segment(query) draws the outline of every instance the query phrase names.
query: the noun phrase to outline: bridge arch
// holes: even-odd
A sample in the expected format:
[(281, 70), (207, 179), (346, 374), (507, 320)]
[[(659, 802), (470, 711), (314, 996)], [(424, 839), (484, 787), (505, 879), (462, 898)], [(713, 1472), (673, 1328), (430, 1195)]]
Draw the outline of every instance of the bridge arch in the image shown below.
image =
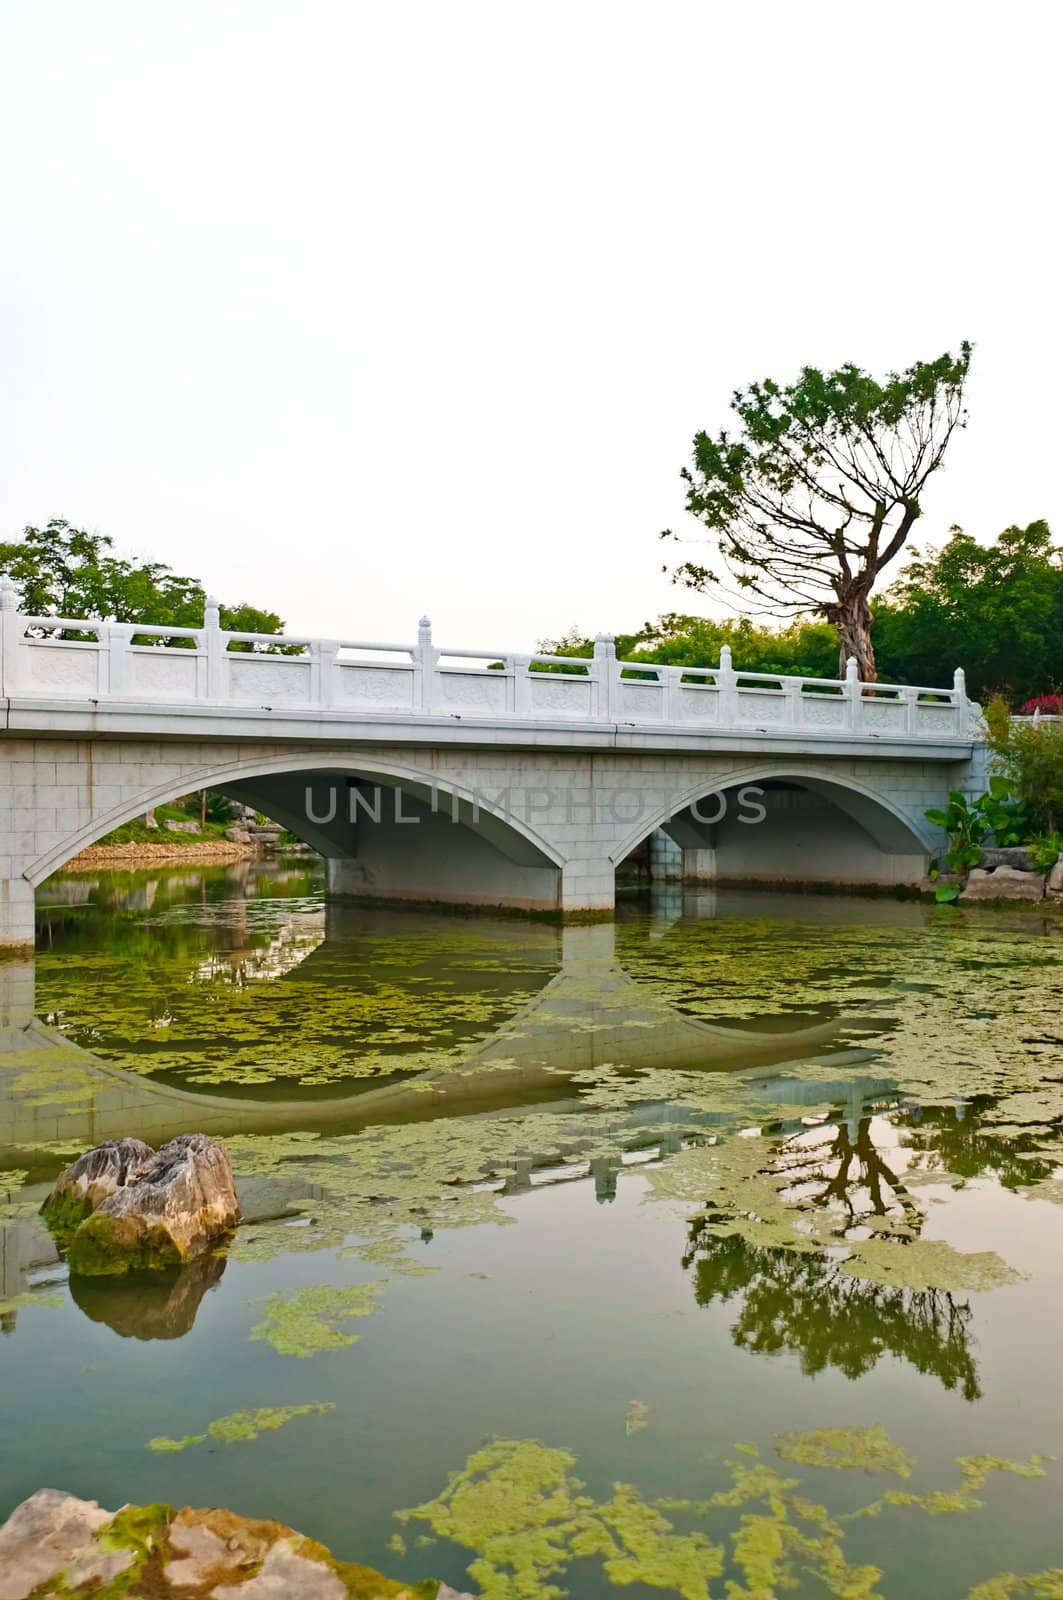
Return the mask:
[[(431, 770), (351, 752), (321, 751), (301, 755), (291, 751), (279, 756), (189, 767), (159, 783), (146, 783), (143, 789), (101, 812), (36, 857), (22, 874), (34, 888), (82, 850), (152, 807), (167, 804), (182, 794), (209, 788), (261, 803), (259, 807), (321, 852), (336, 870), (329, 884), (338, 892), (372, 892), (372, 885), (342, 872), (340, 864), (357, 860), (351, 816), (372, 817), (372, 805), (349, 803), (349, 787), (338, 799), (335, 816), (326, 823), (320, 793), (313, 821), (305, 797), (311, 779), (346, 786), (368, 785), (403, 794), (438, 844), (441, 832), (452, 856), (460, 840), (466, 851), (489, 861), (492, 851), (509, 864), (508, 881), (488, 890), (484, 903), (524, 898), (542, 902), (525, 909), (553, 909), (558, 905), (563, 858), (556, 847), (499, 797), (492, 798)], [(414, 815), (396, 805), (401, 822), (380, 812), (380, 838), (372, 841), (379, 847), (399, 829), (405, 840)], [(433, 898), (411, 892), (407, 898)]]
[[(653, 814), (642, 817), (610, 854), (615, 868), (658, 829), (669, 835), (684, 851), (713, 852), (711, 871), (701, 870), (695, 875), (793, 881), (910, 881), (921, 874), (935, 845), (935, 830), (923, 819), (917, 798), (908, 802), (849, 774), (790, 760), (744, 768), (686, 787)], [(844, 858), (839, 865), (829, 850), (816, 852), (821, 864), (811, 871), (806, 860), (781, 860), (780, 837), (789, 824), (790, 844), (796, 850), (815, 830), (815, 813), (824, 825), (835, 824), (834, 855)], [(761, 791), (748, 799), (745, 820), (736, 826), (734, 798), (745, 790)], [(728, 796), (726, 812), (716, 817), (704, 804), (711, 796)], [(754, 822), (755, 808), (764, 814)], [(861, 880), (861, 856), (866, 863)]]

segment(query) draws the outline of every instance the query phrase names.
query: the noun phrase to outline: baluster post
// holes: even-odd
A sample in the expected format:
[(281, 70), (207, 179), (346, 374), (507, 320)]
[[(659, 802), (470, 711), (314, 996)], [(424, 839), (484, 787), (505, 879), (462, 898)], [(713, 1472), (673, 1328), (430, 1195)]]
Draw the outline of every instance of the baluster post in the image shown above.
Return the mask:
[(517, 654), (511, 657), (513, 674), (513, 710), (516, 717), (528, 717), (531, 711), (531, 684), (529, 675), (531, 662), (530, 655)]
[(19, 626), (16, 619), (17, 605), (17, 593), (14, 583), (6, 575), (0, 578), (0, 693), (6, 697), (15, 693), (17, 685), (17, 653), (20, 637)]
[[(115, 623), (108, 626), (105, 632), (108, 662), (105, 680), (107, 692), (114, 696), (128, 694), (130, 689), (129, 676), (130, 657), (129, 652), (134, 631), (133, 625)], [(99, 637), (100, 646), (104, 648), (104, 637)]]
[(954, 672), (953, 686), (955, 706), (957, 711), (955, 732), (961, 736), (966, 730), (968, 721), (968, 701), (965, 670), (961, 667), (957, 667)]
[(613, 635), (603, 633), (597, 635), (594, 642), (593, 673), (597, 681), (597, 716), (603, 720), (616, 721), (620, 702), (620, 672)]
[(802, 687), (803, 679), (796, 677), (783, 675), (780, 680), (786, 699), (784, 703), (784, 724), (795, 727), (800, 726), (802, 721), (803, 703)]
[(311, 659), (311, 701), (322, 708), (330, 708), (335, 703), (336, 673), (336, 664), (339, 648), (339, 642), (330, 640), (313, 640), (310, 647)]
[(721, 727), (734, 727), (738, 725), (738, 706), (737, 675), (733, 666), (733, 657), (731, 648), (727, 643), (721, 647), (719, 666), (716, 672), (716, 681), (720, 698), (719, 721)]
[(415, 686), (415, 703), (424, 713), (431, 713), (440, 702), (438, 675), (439, 652), (432, 643), (431, 620), (423, 615), (418, 624), (418, 641), (416, 649), (411, 653), (416, 667), (418, 680)]
[(681, 685), (683, 670), (681, 666), (663, 666), (657, 670), (664, 683), (664, 720), (671, 724), (679, 724), (682, 720), (681, 696), (683, 691)]
[(851, 656), (846, 660), (845, 675), (845, 690), (849, 703), (849, 720), (851, 729), (855, 732), (859, 729), (859, 715), (861, 700), (861, 687), (858, 663), (855, 656)]
[(205, 601), (204, 618), (204, 642), (206, 657), (206, 697), (210, 702), (218, 704), (223, 702), (227, 685), (224, 680), (227, 663), (226, 642), (220, 628), (220, 605), (216, 599), (208, 596)]

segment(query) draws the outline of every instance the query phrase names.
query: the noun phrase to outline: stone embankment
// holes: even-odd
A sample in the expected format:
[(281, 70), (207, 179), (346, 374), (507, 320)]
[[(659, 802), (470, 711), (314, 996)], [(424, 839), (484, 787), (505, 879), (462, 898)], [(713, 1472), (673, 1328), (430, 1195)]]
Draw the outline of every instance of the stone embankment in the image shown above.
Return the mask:
[(336, 1560), (325, 1547), (276, 1522), (249, 1519), (221, 1509), (173, 1509), (166, 1505), (128, 1506), (113, 1514), (97, 1504), (45, 1487), (18, 1506), (0, 1529), (0, 1600), (49, 1600), (80, 1595), (99, 1600), (165, 1600), (169, 1596), (196, 1600), (380, 1600), (474, 1600), (433, 1579), (406, 1585), (358, 1564)]
[(941, 881), (962, 884), (958, 901), (963, 904), (982, 901), (1038, 902), (1049, 900), (1063, 909), (1063, 859), (1057, 861), (1048, 872), (1039, 871), (1030, 851), (1022, 847), (983, 849), (980, 865), (970, 871), (965, 880), (961, 877), (943, 877)]
[(255, 857), (260, 853), (258, 847), (247, 842), (212, 838), (192, 840), (184, 844), (176, 843), (133, 842), (105, 845), (93, 845), (81, 852), (64, 865), (63, 872), (102, 869), (128, 870), (162, 864), (221, 865)]

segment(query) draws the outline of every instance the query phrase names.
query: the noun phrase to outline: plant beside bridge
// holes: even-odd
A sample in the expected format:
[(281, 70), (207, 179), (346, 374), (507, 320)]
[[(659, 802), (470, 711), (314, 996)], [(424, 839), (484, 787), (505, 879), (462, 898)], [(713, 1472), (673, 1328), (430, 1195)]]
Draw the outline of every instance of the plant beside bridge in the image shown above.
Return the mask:
[[(987, 709), (988, 740), (996, 769), (984, 794), (973, 798), (951, 790), (946, 807), (925, 810), (926, 819), (946, 832), (949, 844), (944, 856), (932, 864), (931, 876), (971, 874), (965, 887), (956, 881), (939, 884), (936, 899), (949, 903), (964, 895), (973, 898), (1035, 898), (1032, 879), (1039, 878), (1050, 894), (1063, 893), (1063, 873), (1057, 869), (1063, 847), (1063, 724), (1012, 719), (1005, 701), (998, 697)], [(980, 871), (985, 867), (992, 878), (1003, 868), (1008, 875), (987, 886)], [(999, 889), (999, 894), (990, 896), (987, 888)]]

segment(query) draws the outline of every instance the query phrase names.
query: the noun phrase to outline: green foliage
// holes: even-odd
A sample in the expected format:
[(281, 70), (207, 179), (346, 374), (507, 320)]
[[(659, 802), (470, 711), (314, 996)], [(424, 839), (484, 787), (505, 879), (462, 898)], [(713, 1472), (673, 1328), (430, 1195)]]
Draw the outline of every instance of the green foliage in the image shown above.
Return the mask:
[(1024, 844), (1029, 832), (1029, 816), (1023, 805), (1014, 798), (1013, 782), (1008, 778), (998, 774), (990, 778), (989, 790), (971, 801), (959, 791), (950, 791), (946, 808), (930, 808), (923, 813), (926, 819), (947, 832), (949, 845), (944, 861), (949, 872), (963, 872), (980, 864), (983, 843), (992, 835), (997, 846), (1006, 847)]
[[(782, 629), (756, 624), (746, 617), (721, 621), (673, 612), (646, 624), (635, 633), (616, 635), (617, 656), (626, 661), (693, 667), (714, 667), (719, 665), (721, 647), (730, 646), (736, 665), (743, 671), (812, 677), (833, 678), (837, 672), (838, 640), (836, 628), (825, 622), (799, 620)], [(593, 653), (593, 641), (572, 630), (561, 639), (541, 641), (540, 648), (548, 653), (587, 657)]]
[(994, 717), (990, 721), (989, 738), (996, 764), (1001, 774), (1022, 798), (1036, 827), (1051, 835), (1063, 824), (1063, 722), (1022, 722)]
[[(1003, 711), (1058, 684), (1063, 668), (1063, 551), (1053, 545), (1047, 523), (1037, 521), (1024, 528), (1009, 527), (994, 544), (984, 545), (957, 528), (943, 549), (919, 552), (883, 598), (871, 601), (872, 630), (879, 675), (884, 681), (950, 688), (956, 665), (965, 667), (969, 694), (980, 701), (1004, 689)], [(830, 678), (837, 674), (839, 642), (835, 625), (802, 617), (779, 629), (744, 618), (724, 622), (673, 612), (631, 634), (617, 635), (617, 652), (622, 658), (692, 666), (716, 666), (722, 644), (730, 645), (740, 670)], [(566, 637), (542, 644), (551, 653), (590, 656), (593, 642), (572, 629)]]
[[(691, 467), (683, 469), (687, 511), (707, 529), (738, 592), (760, 608), (779, 614), (810, 612), (838, 625), (843, 659), (855, 654), (863, 679), (875, 677), (870, 640), (869, 595), (878, 576), (903, 547), (921, 511), (920, 496), (928, 479), (939, 467), (954, 429), (964, 425), (963, 395), (972, 348), (965, 342), (956, 357), (949, 354), (877, 380), (850, 363), (830, 373), (807, 366), (788, 387), (766, 379), (734, 394), (731, 407), (739, 423), (738, 433), (696, 434)], [(721, 576), (705, 565), (686, 561), (677, 570), (675, 579), (701, 591), (721, 588)]]
[(979, 808), (977, 801), (969, 801), (960, 791), (950, 791), (947, 808), (928, 808), (923, 814), (929, 822), (945, 830), (949, 843), (944, 861), (948, 871), (959, 872), (977, 866), (981, 858), (981, 848), (990, 831), (989, 824)]
[[(52, 519), (44, 528), (27, 526), (20, 541), (0, 542), (0, 573), (6, 572), (20, 591), (20, 609), (29, 615), (95, 619), (160, 626), (195, 627), (202, 625), (206, 593), (200, 580), (176, 574), (167, 564), (114, 556), (111, 537), (74, 528), (64, 519)], [(281, 617), (243, 602), (221, 608), (221, 626), (232, 631), (274, 634), (284, 630)]]
[(1048, 873), (1063, 853), (1063, 832), (1053, 830), (1031, 840), (1028, 847), (1036, 868), (1040, 872)]
[(1047, 522), (1036, 520), (1025, 527), (1008, 526), (994, 544), (982, 544), (956, 526), (943, 549), (919, 551), (884, 598), (873, 606), (876, 650), (883, 679), (932, 685), (948, 683), (955, 664), (965, 666), (969, 692), (979, 701), (994, 691), (1006, 690), (1013, 705), (1056, 687), (1063, 665), (1063, 553), (1053, 542)]
[[(175, 832), (159, 827), (149, 828), (142, 818), (137, 818), (113, 830), (95, 842), (101, 845), (117, 845), (134, 843), (162, 845), (179, 848), (196, 846), (207, 840), (217, 840), (224, 836), (226, 826), (208, 821), (206, 828), (195, 833)], [(198, 811), (196, 817), (189, 816), (188, 820), (198, 820)]]

